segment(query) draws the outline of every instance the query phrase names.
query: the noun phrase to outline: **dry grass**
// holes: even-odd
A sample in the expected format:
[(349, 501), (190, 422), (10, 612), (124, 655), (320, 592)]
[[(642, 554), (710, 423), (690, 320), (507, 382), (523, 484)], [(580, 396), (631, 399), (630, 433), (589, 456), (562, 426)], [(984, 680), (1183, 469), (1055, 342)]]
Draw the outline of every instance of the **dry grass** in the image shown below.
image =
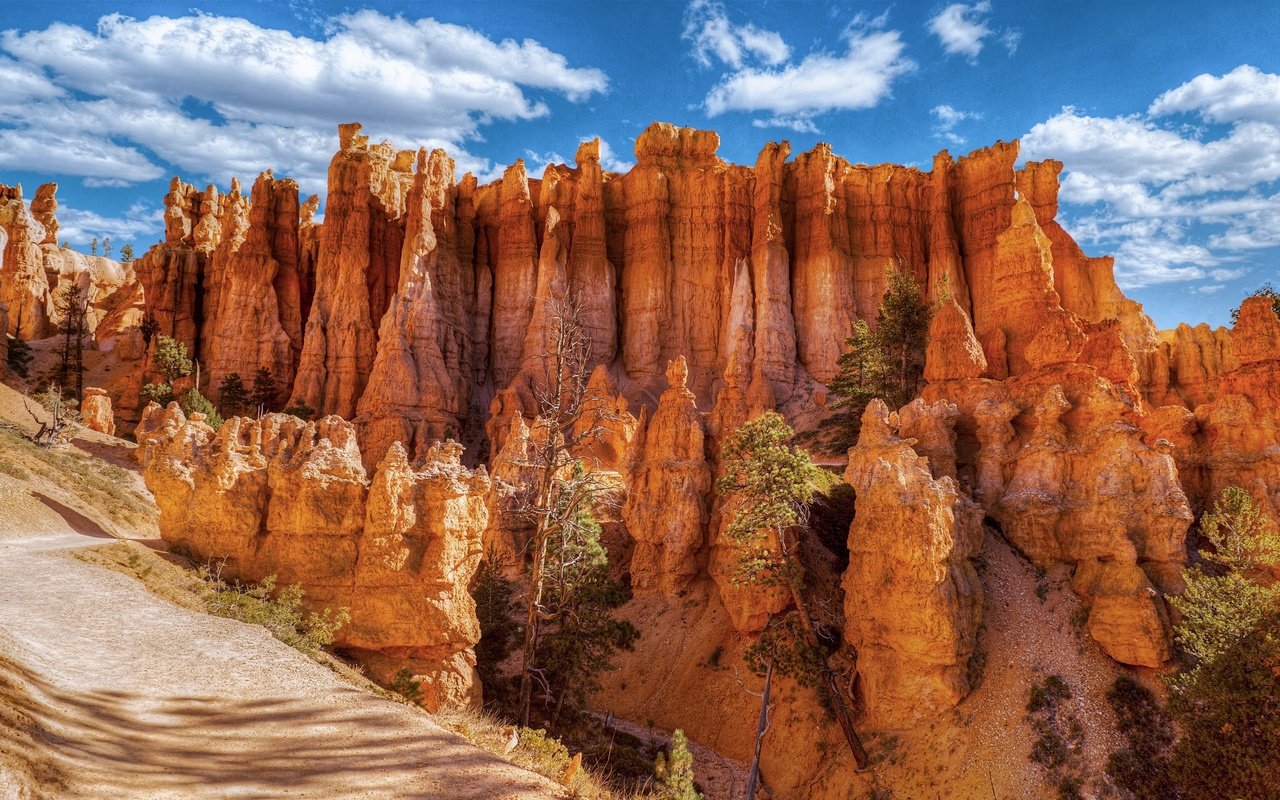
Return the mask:
[(153, 525), (158, 511), (151, 498), (139, 490), (135, 474), (126, 469), (85, 453), (71, 446), (43, 447), (35, 445), (16, 424), (0, 421), (0, 471), (17, 479), (51, 484), (80, 499), (86, 506), (96, 508), (124, 529)]
[(486, 712), (469, 709), (444, 709), (434, 715), (435, 720), (472, 744), (516, 765), (540, 774), (567, 787), (570, 797), (576, 800), (644, 800), (652, 795), (636, 791), (621, 791), (610, 786), (604, 778), (574, 763), (574, 759), (564, 745), (541, 730), (521, 729), (516, 745), (511, 744), (516, 727)]

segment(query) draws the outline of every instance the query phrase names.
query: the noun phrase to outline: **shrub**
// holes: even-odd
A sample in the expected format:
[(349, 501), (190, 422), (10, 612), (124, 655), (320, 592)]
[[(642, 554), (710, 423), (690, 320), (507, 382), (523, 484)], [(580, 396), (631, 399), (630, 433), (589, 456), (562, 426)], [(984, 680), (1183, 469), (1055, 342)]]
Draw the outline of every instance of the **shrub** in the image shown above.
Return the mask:
[(1130, 792), (1139, 800), (1156, 800), (1172, 795), (1172, 788), (1169, 784), (1169, 747), (1173, 744), (1175, 735), (1171, 720), (1150, 690), (1128, 675), (1121, 675), (1107, 693), (1107, 699), (1116, 716), (1118, 730), (1125, 739), (1126, 746), (1110, 755), (1106, 767), (1108, 774), (1119, 787)]
[(204, 414), (206, 423), (216, 430), (222, 426), (223, 420), (212, 403), (193, 387), (184, 392), (178, 400), (180, 407), (188, 417), (196, 413)]
[[(15, 374), (24, 379), (29, 377), (29, 365), (33, 357), (33, 353), (28, 343), (24, 340), (17, 338), (11, 338), (8, 343), (7, 362), (8, 366)], [(0, 335), (6, 335), (1, 331)]]
[(304, 613), (301, 608), (304, 595), (302, 587), (296, 583), (277, 590), (275, 576), (271, 575), (256, 584), (222, 581), (219, 568), (206, 566), (198, 569), (198, 576), (207, 583), (204, 600), (210, 613), (251, 624), (263, 625), (279, 640), (309, 655), (332, 643), (337, 632), (350, 621), (349, 609), (342, 607), (335, 611), (327, 608), (320, 612)]
[(305, 421), (311, 421), (317, 414), (317, 410), (309, 406), (303, 401), (299, 399), (295, 401), (283, 409), (282, 413), (289, 414), (299, 418)]

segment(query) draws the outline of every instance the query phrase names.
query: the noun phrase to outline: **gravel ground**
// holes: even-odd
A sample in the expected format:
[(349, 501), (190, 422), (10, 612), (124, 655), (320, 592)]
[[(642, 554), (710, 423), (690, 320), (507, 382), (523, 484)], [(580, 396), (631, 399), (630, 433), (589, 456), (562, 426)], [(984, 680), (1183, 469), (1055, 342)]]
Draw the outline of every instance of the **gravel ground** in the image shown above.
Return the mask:
[(67, 506), (42, 502), (21, 481), (0, 479), (0, 742), (0, 798), (415, 798), (509, 800), (562, 797), (563, 791), (540, 776), (508, 764), (435, 725), (426, 715), (351, 687), (328, 670), (252, 626), (179, 608), (152, 596), (134, 579), (66, 556), (65, 551), (102, 544), (107, 537)]

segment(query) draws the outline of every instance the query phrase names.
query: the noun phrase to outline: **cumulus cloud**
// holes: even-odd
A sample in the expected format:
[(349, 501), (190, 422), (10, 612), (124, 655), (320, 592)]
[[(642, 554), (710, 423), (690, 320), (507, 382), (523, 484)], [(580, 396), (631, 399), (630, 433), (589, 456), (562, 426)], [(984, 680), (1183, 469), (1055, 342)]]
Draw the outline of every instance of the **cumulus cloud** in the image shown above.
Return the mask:
[(936, 119), (932, 134), (937, 138), (941, 138), (957, 145), (965, 145), (966, 139), (954, 132), (954, 128), (962, 122), (969, 120), (977, 120), (982, 118), (982, 114), (978, 112), (967, 112), (958, 110), (948, 104), (944, 104), (935, 107), (930, 111)]
[(1152, 103), (1148, 111), (1148, 115), (1159, 116), (1182, 112), (1197, 112), (1206, 120), (1217, 122), (1234, 122), (1244, 120), (1259, 120), (1280, 125), (1280, 75), (1265, 73), (1250, 65), (1242, 65), (1222, 76), (1203, 74), (1174, 89), (1165, 92)]
[[(1210, 277), (1218, 283), (1244, 276), (1248, 268), (1238, 265), (1245, 251), (1280, 246), (1280, 129), (1280, 78), (1246, 65), (1221, 76), (1202, 75), (1160, 95), (1144, 113), (1117, 117), (1095, 117), (1070, 106), (1032, 128), (1023, 138), (1023, 153), (1028, 159), (1055, 158), (1065, 163), (1061, 200), (1092, 212), (1069, 223), (1083, 240), (1113, 250), (1117, 256), (1117, 277), (1126, 288)], [(1200, 121), (1230, 124), (1226, 131), (1211, 134), (1178, 118), (1189, 113)]]
[(112, 217), (102, 215), (94, 211), (74, 208), (61, 204), (57, 212), (59, 224), (58, 239), (73, 242), (87, 242), (92, 238), (111, 237), (117, 249), (125, 243), (147, 241), (154, 237), (158, 238), (163, 230), (163, 210), (144, 202), (137, 202), (121, 215)]
[[(523, 155), (525, 163), (526, 173), (532, 177), (541, 177), (548, 166), (575, 163), (573, 159), (566, 156), (557, 151), (538, 152), (526, 149)], [(606, 171), (624, 173), (634, 167), (635, 163), (619, 156), (605, 139), (594, 135), (579, 136), (579, 142), (585, 142), (600, 138), (600, 166)], [(477, 173), (477, 180), (482, 183), (502, 178), (506, 165), (495, 164), (488, 167), (483, 171)]]
[(975, 62), (982, 51), (987, 39), (994, 36), (1006, 49), (1011, 56), (1015, 53), (1021, 40), (1021, 32), (1015, 29), (994, 29), (987, 20), (993, 8), (990, 0), (981, 0), (973, 4), (955, 3), (946, 6), (926, 22), (926, 29), (938, 39), (946, 54), (963, 56), (971, 62)]
[(714, 59), (734, 69), (740, 69), (749, 61), (758, 61), (767, 65), (775, 65), (785, 62), (790, 56), (790, 48), (777, 32), (758, 28), (753, 23), (735, 24), (729, 20), (725, 7), (716, 0), (693, 0), (686, 10), (682, 37), (692, 44), (691, 54), (702, 67), (711, 67)]
[(812, 120), (817, 115), (834, 110), (856, 110), (874, 107), (890, 95), (894, 80), (915, 69), (915, 63), (904, 55), (906, 47), (899, 31), (883, 29), (885, 19), (884, 15), (870, 22), (859, 16), (841, 35), (843, 52), (814, 51), (801, 59), (772, 67), (748, 66), (726, 73), (707, 95), (704, 105), (709, 116), (717, 116), (731, 111), (770, 112), (772, 116), (754, 121), (757, 127), (786, 127), (794, 130), (812, 132), (817, 130)]
[[(550, 109), (539, 91), (579, 102), (608, 89), (607, 77), (598, 69), (571, 66), (565, 57), (530, 39), (495, 41), (472, 29), (428, 19), (411, 20), (366, 10), (330, 18), (318, 38), (262, 27), (243, 19), (200, 13), (140, 20), (117, 14), (102, 17), (94, 30), (58, 22), (42, 30), (0, 33), (0, 165), (80, 176), (102, 183), (151, 180), (165, 172), (160, 163), (224, 183), (234, 173), (246, 178), (267, 167), (299, 178), (308, 190), (322, 189), (327, 162), (335, 146), (335, 120), (361, 120), (372, 137), (390, 137), (402, 146), (448, 146), (462, 165), (482, 167), (487, 163), (466, 154), (464, 145), (492, 120), (525, 120), (546, 116)], [(8, 145), (41, 138), (56, 145), (30, 144), (18, 155)]]

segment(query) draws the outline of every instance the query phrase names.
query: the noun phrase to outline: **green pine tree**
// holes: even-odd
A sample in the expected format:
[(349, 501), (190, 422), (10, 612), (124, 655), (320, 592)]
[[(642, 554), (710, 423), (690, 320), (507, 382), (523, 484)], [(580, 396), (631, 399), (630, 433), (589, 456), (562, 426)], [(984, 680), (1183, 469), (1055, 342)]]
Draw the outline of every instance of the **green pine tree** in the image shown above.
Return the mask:
[(1176, 629), (1178, 641), (1193, 663), (1192, 669), (1177, 678), (1182, 681), (1192, 680), (1199, 665), (1213, 661), (1258, 627), (1261, 621), (1276, 611), (1280, 600), (1280, 584), (1258, 578), (1259, 574), (1280, 564), (1280, 535), (1243, 488), (1229, 487), (1224, 490), (1211, 511), (1202, 516), (1199, 531), (1210, 547), (1199, 552), (1205, 566), (1193, 566), (1182, 571), (1188, 590), (1180, 597), (1171, 597), (1170, 601), (1183, 617)]
[(697, 791), (694, 774), (693, 759), (688, 749), (687, 740), (682, 730), (678, 729), (672, 735), (669, 755), (659, 752), (655, 764), (656, 791), (655, 800), (702, 800), (702, 795)]
[(886, 275), (887, 287), (878, 308), (877, 322), (874, 332), (864, 319), (855, 322), (851, 335), (845, 342), (845, 351), (837, 361), (838, 373), (828, 385), (835, 399), (833, 407), (843, 412), (852, 438), (856, 436), (862, 412), (871, 399), (882, 398), (892, 410), (910, 402), (919, 391), (922, 382), (928, 331), (933, 312), (922, 298), (919, 285), (910, 273), (891, 268)]
[(139, 392), (143, 400), (166, 405), (176, 399), (173, 388), (174, 382), (183, 377), (189, 376), (195, 367), (188, 353), (185, 344), (169, 336), (159, 335), (153, 339), (152, 366), (162, 377), (163, 381), (146, 383)]
[(598, 673), (613, 668), (612, 656), (620, 650), (631, 650), (640, 633), (630, 622), (615, 619), (611, 612), (630, 599), (627, 590), (612, 577), (607, 554), (600, 540), (601, 528), (588, 508), (582, 507), (551, 534), (546, 553), (543, 605), (551, 619), (540, 634), (539, 661), (550, 697), (555, 701), (554, 722), (568, 703), (570, 712), (584, 707), (590, 693), (600, 688)]
[(249, 399), (251, 408), (258, 410), (262, 413), (268, 413), (276, 410), (277, 397), (279, 392), (278, 386), (274, 377), (269, 369), (265, 367), (259, 367), (255, 373)]
[(204, 414), (206, 423), (216, 430), (222, 426), (223, 420), (212, 403), (193, 387), (184, 391), (178, 399), (179, 406), (188, 417), (195, 413)]
[(890, 269), (887, 276), (887, 289), (880, 303), (875, 336), (880, 345), (889, 372), (886, 386), (891, 407), (896, 409), (911, 401), (918, 392), (923, 375), (925, 350), (932, 311), (922, 298), (919, 285), (910, 273), (896, 269)]
[(10, 369), (21, 378), (29, 378), (29, 366), (34, 356), (31, 348), (27, 341), (15, 337), (8, 341), (7, 363)]
[(121, 249), (120, 254), (122, 263), (128, 263), (134, 261), (134, 251), (131, 244), (126, 243)]
[(749, 666), (760, 675), (777, 671), (817, 690), (824, 706), (834, 715), (859, 766), (866, 766), (867, 755), (852, 724), (852, 717), (828, 665), (828, 652), (820, 642), (805, 594), (805, 577), (800, 549), (807, 510), (816, 493), (819, 473), (807, 454), (793, 443), (793, 431), (780, 414), (769, 412), (741, 426), (724, 445), (721, 456), (722, 474), (716, 484), (717, 491), (729, 497), (732, 518), (724, 533), (737, 545), (739, 556), (733, 579), (743, 584), (781, 586), (789, 592), (795, 610), (771, 617), (759, 639), (744, 653)]
[(1182, 596), (1168, 598), (1182, 616), (1175, 629), (1176, 638), (1191, 664), (1170, 679), (1170, 707), (1182, 733), (1171, 754), (1169, 771), (1179, 796), (1185, 800), (1271, 796), (1280, 767), (1280, 587), (1272, 577), (1280, 562), (1280, 533), (1242, 488), (1228, 487), (1201, 521), (1200, 532), (1209, 547), (1199, 552), (1204, 564), (1183, 570), (1188, 589)]
[(245, 385), (239, 373), (230, 373), (221, 380), (219, 387), (219, 394), (221, 411), (228, 416), (239, 416), (245, 414), (250, 408), (249, 390)]

